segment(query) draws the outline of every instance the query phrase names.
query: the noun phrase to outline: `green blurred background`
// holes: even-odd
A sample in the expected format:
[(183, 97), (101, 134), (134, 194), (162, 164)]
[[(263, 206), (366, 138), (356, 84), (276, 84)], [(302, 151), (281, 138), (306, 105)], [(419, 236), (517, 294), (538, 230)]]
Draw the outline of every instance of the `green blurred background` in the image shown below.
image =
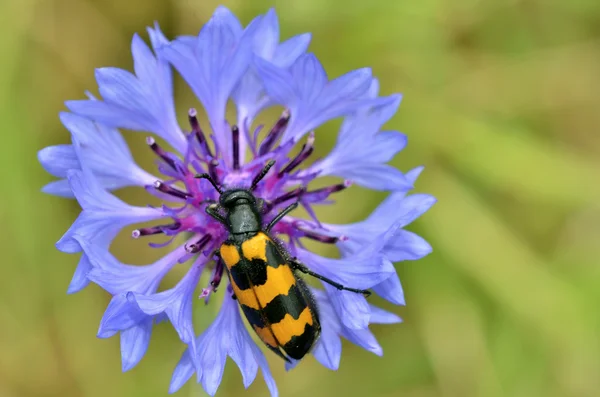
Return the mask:
[[(345, 342), (339, 372), (323, 369), (312, 357), (287, 374), (279, 360), (268, 354), (282, 396), (402, 396), (407, 397), (600, 396), (600, 208), (600, 137), (600, 3), (596, 0), (462, 0), (384, 1), (342, 0), (246, 1), (224, 1), (244, 22), (276, 5), (284, 38), (307, 31), (313, 32), (312, 48), (332, 77), (361, 66), (371, 66), (381, 81), (382, 94), (405, 93), (400, 111), (388, 126), (406, 132), (410, 145), (393, 162), (404, 170), (423, 164), (426, 168), (415, 190), (434, 194), (440, 202), (410, 228), (429, 239), (435, 251), (426, 260), (397, 265), (406, 293), (407, 307), (397, 308), (375, 301), (404, 317), (404, 324), (372, 327), (385, 351), (381, 358)], [(94, 285), (71, 297), (65, 292), (78, 258), (55, 251), (54, 244), (80, 211), (76, 202), (40, 194), (41, 186), (51, 180), (36, 161), (36, 151), (48, 145), (68, 142), (69, 136), (57, 119), (65, 100), (82, 98), (85, 88), (96, 92), (92, 69), (102, 66), (132, 67), (129, 47), (131, 36), (157, 20), (168, 35), (195, 34), (219, 3), (211, 0), (5, 0), (0, 3), (0, 78), (1, 178), (0, 396), (166, 396), (171, 373), (184, 348), (170, 326), (157, 326), (147, 356), (132, 372), (121, 374), (118, 339), (101, 340), (94, 337), (109, 296)], [(363, 218), (383, 196), (355, 188), (341, 193), (338, 211), (320, 211), (329, 221), (346, 222)], [(229, 360), (218, 396), (267, 396), (261, 377), (244, 393), (238, 369)], [(128, 231), (115, 242), (115, 254), (131, 263), (148, 263), (157, 254), (127, 238)], [(319, 156), (332, 146), (338, 122), (318, 130)], [(196, 304), (194, 310), (199, 330), (213, 318), (218, 305)], [(152, 161), (141, 134), (129, 134), (136, 155), (145, 166)], [(181, 116), (197, 102), (177, 81), (178, 110)], [(204, 396), (201, 386), (190, 381), (178, 396)], [(123, 197), (143, 204), (145, 196), (125, 189)]]

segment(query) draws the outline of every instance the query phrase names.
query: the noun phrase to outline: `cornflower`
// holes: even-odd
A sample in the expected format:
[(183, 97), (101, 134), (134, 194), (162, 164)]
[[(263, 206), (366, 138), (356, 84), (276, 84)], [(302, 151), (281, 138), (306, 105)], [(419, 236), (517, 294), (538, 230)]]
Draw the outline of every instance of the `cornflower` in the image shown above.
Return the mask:
[[(66, 102), (69, 112), (60, 113), (60, 119), (71, 134), (72, 144), (47, 147), (37, 154), (47, 172), (59, 178), (42, 188), (45, 193), (78, 199), (82, 212), (56, 245), (62, 252), (82, 254), (67, 293), (76, 293), (92, 282), (113, 295), (98, 329), (98, 338), (120, 337), (123, 372), (131, 369), (144, 357), (155, 324), (168, 320), (188, 347), (175, 368), (169, 391), (176, 392), (195, 372), (205, 391), (213, 396), (221, 382), (227, 355), (240, 367), (245, 388), (254, 382), (259, 366), (272, 396), (279, 394), (265, 357), (245, 327), (230, 285), (226, 287), (219, 313), (213, 323), (197, 337), (191, 318), (201, 273), (211, 272), (210, 280), (199, 295), (208, 303), (224, 273), (223, 266), (213, 254), (227, 237), (226, 227), (206, 213), (206, 207), (218, 201), (218, 194), (208, 181), (195, 177), (205, 172), (223, 188), (249, 188), (257, 174), (269, 161), (275, 164), (253, 192), (262, 201), (262, 218), (267, 223), (291, 203), (299, 203), (309, 215), (308, 220), (286, 215), (271, 231), (287, 251), (314, 272), (352, 288), (368, 289), (393, 304), (404, 305), (403, 290), (392, 262), (420, 259), (432, 251), (430, 245), (418, 235), (402, 229), (434, 205), (435, 199), (427, 194), (408, 194), (423, 167), (404, 173), (386, 163), (406, 146), (406, 137), (397, 131), (381, 131), (383, 125), (396, 113), (401, 95), (378, 96), (379, 84), (367, 67), (330, 80), (316, 57), (307, 51), (311, 35), (304, 33), (280, 43), (278, 20), (273, 9), (253, 20), (245, 28), (225, 7), (219, 7), (197, 36), (182, 36), (169, 42), (156, 24), (148, 30), (151, 48), (136, 34), (131, 43), (135, 73), (116, 68), (102, 68), (95, 70), (101, 100), (88, 93), (89, 99)], [(380, 356), (382, 351), (368, 325), (398, 323), (400, 317), (370, 304), (364, 296), (323, 283), (323, 289), (310, 287), (318, 308), (322, 334), (310, 352), (323, 366), (335, 370), (340, 365), (342, 337)], [(321, 205), (332, 205), (332, 195), (353, 185), (389, 192), (388, 196), (364, 221), (342, 225), (320, 222), (313, 209)], [(183, 236), (187, 240), (155, 263), (141, 267), (122, 263), (109, 252), (112, 240), (123, 228), (130, 228), (134, 240), (161, 234), (169, 237), (165, 244), (149, 243), (153, 247), (173, 246), (176, 237)], [(187, 126), (181, 127), (176, 118), (171, 67), (181, 75), (197, 97), (208, 117), (208, 126), (201, 126), (197, 110), (189, 108)], [(118, 128), (153, 133), (145, 141), (156, 157), (158, 177), (137, 166)], [(335, 147), (327, 156), (308, 165), (317, 141), (316, 129), (328, 120), (343, 118)], [(128, 186), (140, 187), (165, 202), (161, 207), (131, 206), (110, 192)], [(275, 105), (285, 109), (260, 140), (262, 126), (253, 126), (258, 114)], [(160, 282), (169, 271), (187, 261), (192, 264), (183, 278), (171, 289), (159, 290)], [(307, 239), (337, 246), (340, 258), (326, 258), (309, 251), (302, 242)], [(315, 189), (308, 186), (314, 179), (326, 176), (339, 177), (339, 183)], [(232, 100), (238, 116), (232, 123), (226, 119), (226, 105)]]

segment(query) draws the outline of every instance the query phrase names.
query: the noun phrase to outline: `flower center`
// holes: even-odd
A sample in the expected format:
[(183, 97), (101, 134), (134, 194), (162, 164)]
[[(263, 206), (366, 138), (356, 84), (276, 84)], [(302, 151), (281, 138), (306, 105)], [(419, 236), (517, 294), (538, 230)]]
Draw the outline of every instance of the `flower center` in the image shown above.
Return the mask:
[[(187, 255), (179, 261), (184, 261), (197, 254), (203, 254), (210, 259), (214, 252), (225, 239), (227, 233), (221, 224), (205, 213), (206, 206), (217, 203), (219, 198), (215, 189), (205, 181), (195, 178), (197, 174), (208, 173), (218, 185), (225, 185), (224, 189), (236, 187), (247, 188), (258, 178), (257, 174), (268, 161), (276, 160), (273, 169), (265, 175), (255, 192), (263, 218), (267, 222), (292, 202), (297, 202), (305, 208), (314, 222), (312, 227), (306, 227), (312, 222), (284, 218), (273, 230), (275, 234), (287, 236), (290, 253), (294, 256), (296, 246), (303, 247), (300, 239), (304, 237), (327, 244), (336, 243), (340, 238), (318, 233), (319, 222), (312, 210), (312, 205), (325, 203), (331, 194), (342, 190), (352, 185), (349, 181), (309, 191), (307, 185), (317, 174), (299, 176), (297, 169), (313, 154), (315, 141), (314, 132), (310, 134), (298, 153), (291, 155), (295, 141), (276, 146), (290, 121), (291, 113), (285, 110), (262, 141), (258, 143), (258, 128), (252, 137), (246, 130), (246, 140), (252, 155), (252, 160), (245, 164), (240, 163), (240, 129), (235, 124), (231, 128), (231, 167), (225, 162), (216, 144), (214, 154), (199, 123), (195, 109), (190, 109), (188, 116), (191, 129), (187, 134), (187, 149), (182, 158), (165, 150), (151, 137), (146, 138), (147, 144), (157, 157), (158, 169), (164, 178), (145, 188), (148, 192), (173, 204), (163, 206), (163, 211), (173, 219), (172, 223), (137, 229), (132, 232), (132, 238), (162, 234), (172, 237), (164, 244), (149, 244), (154, 247), (169, 245), (179, 233), (186, 232), (193, 236), (186, 245)], [(217, 261), (213, 278), (209, 287), (202, 292), (207, 297), (218, 286), (223, 272), (222, 265)]]

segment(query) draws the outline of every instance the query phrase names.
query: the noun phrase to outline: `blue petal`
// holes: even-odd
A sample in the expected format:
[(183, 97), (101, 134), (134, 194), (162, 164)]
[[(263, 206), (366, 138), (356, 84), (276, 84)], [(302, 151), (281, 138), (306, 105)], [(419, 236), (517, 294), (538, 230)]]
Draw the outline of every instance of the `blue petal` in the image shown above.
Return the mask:
[(135, 326), (152, 317), (142, 312), (136, 304), (127, 299), (127, 293), (124, 292), (113, 296), (101, 320), (97, 335), (100, 338), (107, 338), (111, 337), (119, 331), (123, 331)]
[(76, 238), (87, 257), (88, 256), (93, 267), (88, 273), (88, 278), (109, 292), (114, 295), (127, 292), (134, 292), (144, 294), (154, 293), (157, 289), (159, 284), (162, 279), (171, 269), (186, 253), (184, 245), (178, 247), (171, 252), (152, 264), (144, 266), (123, 264), (114, 257), (109, 251), (98, 246), (81, 238)]
[(254, 344), (250, 336), (251, 335), (247, 335), (248, 339), (247, 342), (250, 346), (261, 370), (263, 378), (269, 390), (272, 397), (278, 397), (278, 390), (274, 379), (270, 371), (268, 362), (263, 354), (256, 344)]
[(259, 57), (269, 61), (279, 67), (286, 68), (292, 65), (301, 55), (305, 53), (310, 42), (311, 34), (303, 34), (295, 36), (280, 44), (279, 43), (279, 25), (276, 13), (274, 9), (270, 9), (265, 15), (257, 18), (249, 24), (247, 29), (251, 27), (252, 23), (257, 23), (257, 27), (254, 31), (253, 44), (254, 54)]
[(288, 371), (289, 371), (295, 368), (300, 362), (300, 360), (297, 360), (290, 358), (290, 361), (286, 361), (284, 365), (285, 370)]
[[(316, 299), (321, 314), (322, 324), (322, 335), (313, 352), (318, 361), (326, 367), (335, 370), (339, 367), (340, 356), (341, 352), (340, 335), (352, 342), (378, 355), (382, 355), (383, 351), (373, 335), (366, 327), (363, 329), (354, 329), (346, 327), (340, 320), (339, 314), (332, 305), (329, 295), (320, 290), (312, 289), (313, 294)], [(370, 305), (371, 317), (371, 323), (390, 323), (399, 322), (400, 320), (397, 316), (375, 306)]]
[(333, 370), (338, 370), (341, 358), (341, 353), (342, 345), (340, 337), (336, 334), (328, 335), (326, 338), (323, 332), (312, 353), (319, 363), (320, 363), (327, 368)]
[(405, 305), (404, 293), (401, 284), (400, 280), (397, 274), (395, 273), (385, 280), (379, 284), (372, 287), (373, 291), (383, 298), (395, 304), (400, 305)]
[(69, 253), (81, 252), (80, 244), (73, 238), (76, 234), (81, 235), (84, 239), (92, 241), (100, 247), (107, 248), (111, 241), (124, 226), (136, 223), (145, 222), (163, 217), (162, 211), (157, 209), (131, 206), (123, 202), (103, 189), (91, 174), (81, 171), (73, 170), (68, 172), (67, 178), (72, 190), (83, 210), (74, 223), (56, 245), (59, 250)]
[[(137, 80), (135, 75), (127, 71), (113, 67), (103, 67), (96, 70), (95, 75), (99, 88), (99, 92), (105, 101), (118, 103), (126, 100), (135, 108), (139, 108), (144, 105), (144, 89)], [(139, 36), (134, 35), (132, 47), (135, 47), (134, 43), (139, 40)], [(133, 62), (137, 65), (139, 70), (139, 62)], [(140, 55), (135, 53), (133, 55)]]
[(219, 345), (210, 345), (207, 340), (204, 344), (206, 347), (199, 358), (200, 362), (199, 366), (202, 368), (202, 372), (198, 374), (198, 380), (208, 395), (214, 396), (222, 380), (226, 359), (226, 352), (221, 349)]
[(38, 152), (38, 160), (47, 172), (56, 177), (65, 178), (69, 169), (80, 169), (80, 164), (74, 149), (73, 149), (72, 145), (57, 145), (44, 148)]
[(341, 291), (330, 285), (323, 282), (323, 284), (332, 304), (336, 312), (341, 319), (344, 326), (354, 329), (363, 329), (368, 327), (370, 320), (371, 311), (368, 303), (363, 295), (348, 291)]
[[(337, 231), (341, 235), (345, 235), (348, 239), (337, 244), (344, 258), (352, 258), (368, 249), (376, 249), (381, 247), (382, 261), (392, 267), (392, 261), (397, 261), (418, 259), (431, 252), (431, 247), (425, 240), (411, 232), (399, 229), (421, 214), (422, 209), (433, 202), (422, 206), (423, 202), (431, 202), (431, 197), (416, 197), (410, 201), (409, 198), (420, 195), (413, 195), (398, 201), (393, 196), (386, 206), (395, 201), (396, 207), (389, 205), (388, 219), (383, 219), (385, 212), (381, 211), (366, 221), (351, 225), (336, 226), (328, 225), (325, 226)], [(387, 278), (371, 288), (381, 297), (393, 303), (403, 305), (405, 300), (398, 275), (394, 272)], [(395, 217), (399, 217), (385, 232), (381, 232), (382, 227)], [(403, 205), (402, 201), (409, 202), (409, 205)]]
[[(391, 233), (382, 248), (382, 254), (386, 255), (390, 254), (397, 258), (405, 257), (410, 253), (425, 253), (427, 249), (426, 244), (422, 239), (417, 240), (405, 234), (399, 229), (409, 224), (429, 209), (437, 201), (434, 197), (424, 194), (417, 194), (406, 196), (404, 192), (394, 192), (383, 201), (366, 220), (352, 224), (342, 225), (323, 224), (324, 227), (335, 234), (345, 236), (349, 239), (337, 243), (338, 247), (346, 257), (360, 251), (362, 247), (377, 241), (382, 241), (382, 234)], [(414, 248), (402, 246), (403, 242), (410, 242), (414, 241), (419, 244)], [(411, 182), (407, 173), (407, 180)], [(414, 172), (410, 177), (414, 177)]]
[(353, 168), (357, 168), (363, 163), (385, 163), (389, 161), (400, 151), (406, 146), (407, 140), (405, 135), (394, 131), (379, 132), (372, 137), (366, 129), (370, 127), (361, 123), (355, 126), (356, 134), (352, 134), (340, 135), (336, 146), (333, 150), (327, 157), (310, 168), (306, 173), (320, 171), (322, 175), (335, 175), (336, 169)]
[(236, 85), (248, 67), (252, 53), (252, 47), (251, 43), (253, 32), (249, 31), (242, 32), (241, 26), (235, 17), (224, 7), (219, 7), (199, 34), (194, 45), (190, 46), (189, 40), (176, 40), (161, 50), (161, 54), (173, 65), (187, 82), (206, 109), (219, 148), (222, 152), (228, 149), (228, 136), (225, 122), (225, 109), (228, 98)]
[[(234, 102), (236, 103), (238, 116), (238, 125), (242, 127), (246, 131), (252, 124), (255, 117), (261, 110), (270, 105), (270, 100), (266, 95), (262, 84), (254, 68), (250, 68), (242, 78), (232, 95)], [(245, 144), (246, 140), (245, 138), (246, 134), (243, 134), (244, 138), (240, 141)], [(243, 155), (244, 151), (240, 149), (240, 154)]]
[(310, 103), (315, 102), (325, 88), (325, 85), (328, 80), (326, 72), (313, 53), (308, 53), (297, 60), (291, 68), (291, 73), (293, 77), (301, 76), (302, 78), (296, 81), (295, 81), (299, 96), (304, 100)]
[[(153, 28), (148, 27), (147, 30), (153, 49), (157, 51), (162, 47), (168, 44), (169, 41), (162, 32), (157, 22), (155, 22)], [(169, 80), (165, 80), (165, 83), (173, 83)], [(172, 89), (172, 85), (171, 87), (166, 87)]]
[[(329, 175), (339, 176), (371, 189), (380, 190), (406, 191), (412, 188), (412, 184), (399, 170), (384, 164), (406, 146), (406, 136), (395, 131), (379, 132), (380, 128), (395, 112), (400, 102), (401, 97), (397, 94), (384, 98), (374, 99), (370, 106), (357, 109), (355, 113), (345, 119), (340, 132), (337, 143), (333, 150), (326, 158), (303, 171), (300, 175), (309, 175), (315, 172), (322, 176)], [(371, 98), (371, 93), (366, 96)]]
[[(337, 242), (344, 259), (352, 262), (340, 271), (343, 275), (332, 276), (331, 270), (336, 265), (329, 259), (321, 258), (314, 254), (307, 254), (305, 250), (298, 249), (298, 256), (307, 263), (317, 268), (315, 271), (335, 280), (345, 276), (349, 272), (356, 271), (355, 265), (361, 263), (361, 257), (370, 257), (372, 262), (366, 262), (374, 269), (387, 269), (378, 275), (378, 282), (368, 287), (360, 284), (356, 277), (349, 278), (341, 284), (355, 288), (371, 288), (385, 299), (397, 304), (404, 304), (403, 291), (391, 261), (407, 258), (407, 253), (413, 253), (417, 250), (412, 247), (413, 243), (405, 238), (407, 232), (399, 229), (406, 223), (407, 215), (399, 213), (400, 218), (382, 233), (380, 229), (381, 225), (372, 225), (365, 222), (358, 224), (332, 227), (339, 233), (346, 236), (349, 240)], [(336, 290), (332, 287), (326, 286), (328, 293), (337, 312), (346, 326), (355, 329), (365, 328), (369, 321), (368, 309), (362, 296)], [(409, 221), (413, 214), (409, 211)], [(367, 274), (368, 268), (362, 270)], [(374, 279), (371, 274), (367, 278)], [(417, 236), (411, 233), (407, 236)], [(325, 226), (331, 228), (331, 224)]]
[(401, 230), (395, 236), (384, 248), (386, 254), (391, 260), (395, 262), (409, 260), (415, 260), (420, 259), (432, 252), (431, 245), (421, 237), (411, 232), (407, 231)]
[(364, 255), (356, 255), (350, 259), (337, 259), (325, 258), (301, 248), (297, 248), (297, 254), (299, 259), (312, 270), (324, 276), (342, 284), (353, 288), (364, 289), (370, 288), (380, 283), (396, 272), (389, 261), (383, 261), (383, 258), (374, 251), (365, 250)]
[(108, 338), (120, 331), (122, 364), (122, 370), (127, 371), (137, 365), (146, 352), (151, 335), (153, 321), (152, 317), (146, 315), (139, 310), (137, 306), (128, 301), (125, 294), (120, 294), (113, 297), (106, 310), (100, 325), (97, 336), (100, 338)]
[(157, 275), (145, 266), (120, 265), (118, 270), (114, 269), (107, 270), (100, 268), (95, 268), (90, 271), (88, 275), (89, 279), (100, 286), (111, 294), (117, 294), (123, 292), (131, 291), (139, 289), (138, 284), (154, 282)]
[(284, 104), (291, 108), (295, 108), (297, 105), (297, 101), (295, 89), (293, 82), (293, 78), (290, 72), (283, 68), (279, 68), (275, 64), (254, 56), (253, 63), (260, 77), (266, 91), (272, 100), (280, 104)]
[[(60, 116), (62, 122), (71, 133), (74, 142), (78, 142), (78, 149), (71, 145), (61, 145), (48, 147), (38, 152), (38, 158), (43, 167), (51, 174), (60, 178), (66, 178), (68, 170), (80, 170), (82, 160), (85, 164), (97, 178), (101, 186), (107, 189), (115, 189), (127, 186), (141, 186), (153, 183), (157, 179), (136, 165), (123, 138), (117, 130), (107, 127), (71, 113), (62, 112)], [(56, 181), (44, 187), (43, 192), (66, 197), (73, 197), (66, 181)]]
[(299, 35), (295, 36), (280, 44), (277, 48), (271, 60), (276, 67), (286, 68), (293, 64), (300, 56), (306, 52), (311, 40), (311, 34), (309, 33)]
[(67, 292), (68, 294), (72, 294), (78, 292), (84, 288), (89, 284), (89, 280), (87, 276), (92, 269), (92, 265), (87, 255), (83, 253), (70, 283)]
[[(140, 37), (136, 33), (132, 41), (132, 51), (136, 75), (117, 68), (101, 68), (96, 70), (96, 78), (103, 101), (93, 100), (70, 101), (66, 104), (72, 111), (112, 127), (116, 127), (153, 132), (160, 136), (183, 154), (186, 148), (186, 140), (177, 122), (174, 108), (172, 88), (171, 72), (167, 63), (163, 61), (160, 57), (156, 58)], [(151, 36), (156, 45), (164, 45), (160, 31), (156, 25), (155, 32)]]
[[(107, 127), (101, 124), (71, 113), (64, 112), (60, 114), (61, 123), (70, 131), (74, 142), (78, 144), (78, 148), (72, 148), (77, 154), (80, 163), (87, 167), (99, 178), (112, 178), (121, 186), (135, 185), (140, 186), (150, 184), (157, 179), (141, 169), (134, 161), (126, 142), (118, 130)], [(58, 176), (65, 177), (67, 173)]]
[[(269, 61), (277, 66), (285, 68), (290, 66), (299, 56), (305, 52), (310, 40), (310, 35), (303, 35), (297, 36), (279, 45), (279, 25), (274, 9), (270, 9), (266, 15), (255, 18), (246, 29), (253, 31), (253, 48), (255, 56)], [(251, 66), (241, 79), (232, 95), (238, 109), (238, 124), (242, 126), (246, 124), (251, 125), (256, 114), (266, 107), (273, 104), (272, 99), (267, 96), (255, 67)]]
[[(129, 370), (139, 362), (145, 353), (149, 342), (152, 326), (156, 316), (163, 313), (147, 313), (141, 310), (138, 303), (140, 294), (151, 294), (155, 293), (161, 280), (165, 275), (185, 252), (184, 246), (179, 247), (153, 264), (146, 266), (139, 266), (123, 265), (107, 252), (103, 254), (92, 251), (97, 250), (95, 246), (82, 241), (84, 252), (92, 257), (92, 268), (87, 277), (106, 289), (114, 295), (106, 310), (99, 326), (98, 337), (105, 338), (113, 336), (117, 332), (121, 331), (121, 343), (123, 370)], [(186, 307), (173, 302), (173, 310), (179, 313), (181, 317), (175, 316), (170, 310), (165, 311), (178, 331), (183, 327), (188, 325), (180, 318), (188, 315)], [(131, 298), (134, 293), (137, 299)], [(189, 314), (191, 326), (191, 311)]]
[(391, 324), (403, 322), (401, 318), (395, 314), (387, 311), (376, 306), (370, 305), (371, 313), (371, 323), (376, 324)]
[[(370, 83), (371, 77), (371, 69), (363, 68), (346, 74), (326, 84), (316, 97), (301, 96), (301, 102), (298, 109), (290, 108), (292, 116), (290, 123), (282, 139), (282, 143), (289, 139), (298, 139), (305, 134), (329, 120), (345, 115), (365, 105), (364, 101), (358, 101)], [(295, 81), (300, 81), (312, 75), (293, 74)], [(316, 89), (305, 90), (303, 95), (315, 95)], [(304, 55), (299, 60), (310, 55)], [(319, 74), (315, 71), (314, 76)]]
[(198, 380), (208, 394), (214, 395), (221, 382), (227, 356), (231, 357), (241, 370), (245, 387), (249, 386), (255, 378), (259, 366), (272, 396), (278, 396), (277, 389), (268, 367), (267, 361), (246, 330), (239, 314), (238, 304), (227, 294), (217, 317), (207, 330), (196, 339), (196, 345), (201, 347), (194, 358), (190, 355), (189, 350), (184, 353), (174, 372), (170, 389), (171, 393), (177, 391), (191, 376), (195, 363), (198, 373)]
[(176, 366), (171, 379), (169, 387), (169, 393), (175, 393), (191, 378), (195, 371), (194, 362), (191, 360), (189, 350), (186, 350), (183, 354), (180, 360)]
[(342, 331), (342, 335), (347, 339), (353, 343), (379, 356), (383, 356), (383, 350), (379, 344), (374, 336), (369, 329), (351, 329), (343, 326)]
[(42, 187), (41, 191), (44, 193), (61, 197), (68, 198), (75, 198), (69, 184), (69, 182), (65, 179), (61, 179), (63, 180), (59, 180), (51, 182)]
[[(358, 108), (356, 112), (348, 118), (348, 122), (352, 125), (355, 121), (362, 120), (373, 125), (378, 129), (385, 123), (391, 119), (397, 111), (398, 108), (402, 99), (402, 94), (395, 94), (382, 98), (378, 101), (373, 102), (373, 105), (365, 107)], [(374, 99), (377, 98), (379, 87), (379, 83), (377, 79), (373, 79), (369, 88), (365, 94), (366, 98)], [(371, 130), (372, 134), (377, 130)]]
[(179, 282), (175, 287), (168, 290), (153, 294), (146, 295), (141, 293), (131, 292), (127, 293), (127, 298), (131, 301), (136, 303), (142, 312), (148, 315), (154, 316), (164, 312), (167, 315), (173, 326), (178, 333), (181, 340), (185, 343), (195, 344), (194, 339), (195, 336), (192, 321), (192, 295), (197, 285), (203, 267), (200, 263), (200, 258)]
[(146, 353), (150, 340), (152, 329), (152, 318), (147, 318), (139, 324), (133, 327), (121, 332), (121, 346), (122, 368), (124, 372), (129, 370), (136, 366)]
[[(317, 302), (319, 308), (322, 328), (322, 336), (313, 350), (313, 354), (321, 364), (330, 369), (338, 370), (341, 352), (340, 336), (342, 336), (351, 342), (360, 346), (367, 350), (379, 355), (383, 354), (382, 348), (368, 328), (360, 329), (352, 329), (345, 326), (341, 321), (338, 313), (334, 308), (329, 296), (324, 291), (310, 288)], [(371, 313), (371, 323), (396, 323), (401, 321), (399, 317), (375, 306), (369, 304)]]
[(276, 102), (289, 108), (291, 112), (291, 120), (282, 139), (282, 143), (292, 138), (296, 140), (306, 133), (327, 121), (352, 112), (370, 102), (361, 100), (371, 83), (371, 71), (367, 68), (354, 71), (328, 82), (327, 77), (321, 65), (313, 54), (304, 54), (298, 58), (289, 70), (279, 67), (272, 63), (255, 57), (255, 65), (269, 96)]
[(406, 177), (410, 182), (410, 183), (414, 185), (419, 176), (424, 169), (424, 166), (420, 166), (411, 170), (406, 173)]
[(425, 194), (415, 194), (406, 196), (402, 193), (393, 193), (378, 206), (369, 217), (367, 222), (372, 223), (376, 223), (384, 225), (389, 224), (390, 214), (396, 214), (395, 219), (403, 219), (404, 225), (408, 225), (428, 210), (437, 201), (433, 196)]
[(374, 190), (401, 191), (405, 192), (413, 188), (413, 185), (408, 181), (403, 173), (394, 167), (386, 164), (368, 163), (362, 163), (356, 158), (354, 164), (344, 168), (338, 167), (333, 167), (327, 174), (338, 176), (351, 181), (361, 186)]
[(317, 303), (319, 310), (319, 316), (321, 324), (321, 335), (319, 340), (312, 353), (319, 362), (324, 366), (332, 370), (337, 370), (340, 364), (342, 347), (340, 336), (341, 330), (341, 325), (337, 316), (327, 296), (323, 291), (313, 289), (312, 291)]
[(373, 137), (369, 137), (367, 131), (359, 124), (360, 136), (355, 135), (351, 135), (343, 141), (339, 141), (338, 147), (334, 148), (332, 155), (339, 153), (338, 157), (342, 157), (337, 162), (342, 166), (348, 164), (350, 160), (349, 155), (353, 154), (355, 159), (359, 159), (364, 162), (385, 163), (389, 161), (407, 145), (407, 138), (404, 134), (394, 131), (386, 131), (377, 133)]
[[(365, 248), (361, 254), (353, 255), (349, 260), (324, 258), (303, 249), (297, 247), (297, 254), (300, 259), (315, 272), (351, 288), (366, 289), (370, 288), (389, 278), (395, 271), (392, 263), (386, 260), (378, 253), (379, 247), (373, 245)], [(362, 295), (346, 291), (340, 291), (328, 284), (323, 283), (334, 308), (345, 326), (351, 328), (366, 328), (369, 323), (370, 310), (368, 304)], [(376, 244), (384, 244), (384, 240)]]
[(275, 11), (272, 7), (264, 16), (260, 16), (254, 19), (249, 25), (249, 26), (256, 22), (257, 25), (254, 31), (254, 36), (252, 42), (254, 54), (265, 59), (272, 59), (279, 42), (279, 24)]
[[(198, 376), (198, 381), (202, 383), (203, 387), (208, 394), (214, 395), (221, 382), (225, 365), (226, 357), (233, 354), (239, 359), (241, 351), (249, 348), (248, 341), (244, 339), (243, 325), (240, 318), (237, 306), (231, 297), (226, 296), (219, 314), (215, 321), (197, 341), (200, 346), (200, 339), (207, 348), (198, 352), (198, 366), (203, 371)], [(254, 376), (256, 373), (256, 364), (254, 361), (253, 365), (255, 369)], [(244, 375), (248, 371), (242, 371)], [(240, 362), (236, 362), (239, 366)]]

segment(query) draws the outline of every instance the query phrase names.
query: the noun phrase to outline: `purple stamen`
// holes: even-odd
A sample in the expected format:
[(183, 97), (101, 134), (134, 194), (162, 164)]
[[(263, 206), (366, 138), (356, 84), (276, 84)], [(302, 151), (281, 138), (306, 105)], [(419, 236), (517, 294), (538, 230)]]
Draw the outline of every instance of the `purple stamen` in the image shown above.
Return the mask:
[(217, 260), (216, 264), (215, 271), (213, 278), (210, 283), (210, 284), (213, 289), (213, 291), (216, 291), (218, 286), (219, 286), (221, 281), (224, 269), (223, 261), (221, 260)]
[(212, 279), (210, 283), (209, 288), (203, 288), (201, 293), (199, 297), (201, 299), (205, 298), (205, 304), (208, 304), (211, 294), (217, 291), (217, 289), (220, 284), (224, 270), (224, 266), (222, 260), (217, 260)]
[(307, 192), (307, 195), (323, 196), (326, 197), (333, 193), (335, 193), (343, 190), (351, 186), (352, 182), (348, 180), (347, 180), (342, 183), (334, 185), (329, 186), (322, 188)]
[(239, 128), (235, 125), (233, 125), (231, 131), (232, 129), (232, 136), (233, 154), (232, 152), (233, 158), (233, 169), (235, 170), (239, 170), (240, 166), (239, 161), (240, 161), (239, 152)]
[(152, 227), (136, 229), (132, 231), (132, 237), (136, 239), (143, 236), (154, 235), (163, 233), (167, 230), (177, 230), (180, 226), (179, 222), (174, 222), (176, 223), (164, 225), (159, 225)]
[(219, 183), (219, 180), (217, 172), (217, 168), (219, 164), (219, 161), (215, 159), (211, 161), (210, 161), (208, 165), (208, 172), (211, 177), (215, 182)]
[(260, 146), (258, 151), (258, 155), (261, 156), (271, 151), (274, 144), (277, 140), (284, 132), (289, 122), (291, 116), (290, 111), (286, 109), (271, 130), (265, 139)]
[(177, 169), (174, 160), (170, 157), (168, 153), (158, 145), (153, 137), (147, 137), (146, 140), (147, 143), (157, 156), (158, 156), (164, 161), (172, 168), (175, 170)]
[(284, 174), (289, 173), (292, 171), (308, 158), (312, 153), (314, 149), (314, 143), (315, 139), (314, 132), (311, 132), (306, 142), (298, 154), (289, 164), (279, 171), (278, 176), (280, 178), (282, 178)]
[(153, 185), (155, 189), (159, 191), (178, 198), (185, 200), (193, 196), (187, 193), (173, 187), (169, 186), (165, 184), (160, 181), (155, 181)]
[(323, 243), (329, 244), (333, 244), (341, 240), (341, 238), (330, 236), (323, 235), (309, 231), (308, 231), (300, 229), (303, 234), (303, 236), (320, 242)]
[(132, 231), (132, 237), (136, 239), (143, 236), (154, 235), (164, 233), (169, 230), (177, 230), (181, 226), (179, 222), (175, 222), (175, 223), (163, 225), (159, 225), (152, 227), (136, 229)]
[(258, 135), (260, 132), (264, 127), (262, 124), (257, 126), (253, 134), (251, 132), (248, 125), (247, 124), (245, 120), (246, 129), (245, 127), (246, 137), (246, 138), (249, 144), (248, 145), (250, 148), (253, 156), (255, 159), (258, 155), (257, 150), (257, 139)]
[(195, 108), (191, 108), (188, 113), (188, 117), (190, 125), (198, 141), (205, 156), (214, 157), (208, 145), (207, 141), (201, 128), (199, 122), (197, 118), (197, 112)]
[(213, 237), (210, 235), (205, 235), (200, 238), (194, 243), (185, 245), (185, 249), (186, 251), (191, 254), (195, 254), (201, 251), (211, 239)]
[(286, 193), (276, 198), (269, 202), (265, 203), (266, 212), (268, 212), (274, 207), (279, 204), (292, 199), (298, 198), (306, 192), (306, 187), (302, 186), (302, 187), (297, 188)]

